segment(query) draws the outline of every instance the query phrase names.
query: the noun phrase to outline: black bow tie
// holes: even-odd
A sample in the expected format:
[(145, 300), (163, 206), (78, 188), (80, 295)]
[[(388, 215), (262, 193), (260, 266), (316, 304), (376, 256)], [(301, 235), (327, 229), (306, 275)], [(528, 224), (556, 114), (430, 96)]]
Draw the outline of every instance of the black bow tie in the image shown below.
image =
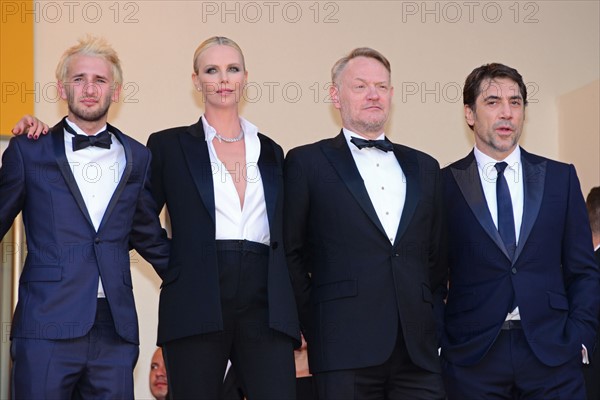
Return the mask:
[(105, 130), (94, 136), (84, 135), (77, 134), (71, 126), (65, 121), (63, 125), (66, 130), (73, 135), (73, 139), (72, 144), (73, 151), (77, 151), (85, 148), (91, 146), (93, 146), (106, 149), (110, 149), (112, 142), (109, 132)]
[(393, 145), (391, 142), (384, 140), (368, 140), (355, 137), (352, 137), (350, 141), (358, 148), (361, 149), (366, 148), (370, 148), (374, 147), (382, 151), (387, 152), (393, 150)]

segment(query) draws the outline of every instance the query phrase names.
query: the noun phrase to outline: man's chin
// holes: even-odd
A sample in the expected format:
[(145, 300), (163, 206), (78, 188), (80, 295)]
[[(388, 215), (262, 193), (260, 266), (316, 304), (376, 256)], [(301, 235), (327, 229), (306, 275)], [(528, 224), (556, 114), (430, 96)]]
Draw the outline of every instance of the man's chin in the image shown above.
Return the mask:
[(70, 113), (74, 115), (78, 119), (82, 121), (89, 122), (96, 122), (105, 119), (108, 113), (108, 109), (104, 110), (95, 111), (89, 111), (89, 112), (76, 109), (69, 109)]
[(168, 391), (165, 389), (159, 389), (161, 390), (156, 390), (152, 392), (152, 396), (155, 398), (166, 398)]

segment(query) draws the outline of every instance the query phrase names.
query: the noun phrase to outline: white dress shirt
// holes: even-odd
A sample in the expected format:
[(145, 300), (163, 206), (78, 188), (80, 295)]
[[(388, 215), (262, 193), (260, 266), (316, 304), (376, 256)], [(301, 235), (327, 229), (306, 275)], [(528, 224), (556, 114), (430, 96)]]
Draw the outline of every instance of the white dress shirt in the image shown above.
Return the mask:
[[(110, 201), (124, 171), (126, 163), (125, 151), (119, 140), (111, 133), (112, 143), (110, 149), (106, 149), (92, 146), (74, 152), (72, 148), (73, 135), (64, 129), (64, 141), (66, 157), (95, 229), (97, 231)], [(81, 129), (72, 122), (66, 119), (69, 125), (77, 134), (86, 135)], [(98, 291), (98, 297), (105, 297), (100, 276)], [(96, 133), (97, 134), (106, 129), (106, 125)]]
[(244, 197), (244, 205), (241, 209), (239, 198), (232, 175), (218, 157), (213, 144), (216, 131), (208, 122), (202, 115), (202, 121), (210, 156), (213, 179), (215, 202), (216, 240), (247, 240), (270, 245), (270, 233), (263, 184), (258, 165), (258, 161), (261, 150), (261, 146), (257, 127), (240, 116), (240, 122), (244, 135), (246, 159), (246, 172), (241, 168), (234, 173), (245, 174), (242, 178), (248, 180)]
[[(406, 178), (398, 161), (393, 151), (384, 152), (376, 148), (366, 148), (360, 149), (350, 141), (352, 137), (363, 138), (344, 127), (343, 132), (356, 165), (364, 183), (372, 204), (389, 240), (393, 244), (395, 240), (406, 198)], [(382, 133), (378, 140), (384, 139), (386, 135)]]
[[(515, 232), (516, 244), (518, 244), (522, 221), (524, 201), (523, 174), (521, 160), (520, 147), (517, 145), (513, 152), (503, 160), (496, 160), (483, 153), (475, 146), (474, 153), (477, 163), (480, 179), (487, 205), (495, 225), (498, 229), (498, 220), (496, 186), (496, 182), (498, 173), (495, 167), (496, 163), (503, 161), (508, 164), (504, 172), (504, 176), (507, 182), (511, 198), (515, 228)], [(520, 320), (519, 308), (517, 307), (507, 314), (506, 320)]]
[(515, 226), (516, 242), (518, 244), (521, 225), (522, 221), (524, 200), (523, 177), (520, 148), (518, 145), (513, 152), (503, 160), (495, 160), (483, 153), (475, 147), (474, 152), (478, 167), (480, 179), (487, 204), (496, 228), (498, 227), (498, 219), (496, 189), (497, 170), (495, 168), (495, 164), (502, 161), (506, 162), (508, 165), (504, 173), (508, 186), (511, 197)]

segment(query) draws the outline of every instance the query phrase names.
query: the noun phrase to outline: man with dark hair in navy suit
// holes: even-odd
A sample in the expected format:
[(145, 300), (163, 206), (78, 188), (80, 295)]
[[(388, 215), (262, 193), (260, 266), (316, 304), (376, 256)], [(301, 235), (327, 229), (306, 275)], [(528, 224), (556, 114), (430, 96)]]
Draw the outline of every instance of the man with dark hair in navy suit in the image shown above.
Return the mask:
[(23, 212), (28, 254), (20, 277), (19, 294), (11, 331), (12, 379), (12, 399), (60, 399), (83, 398), (133, 399), (133, 370), (139, 355), (138, 325), (131, 280), (129, 250), (134, 247), (162, 275), (168, 267), (169, 243), (161, 227), (149, 185), (150, 151), (106, 122), (110, 103), (117, 100), (122, 82), (122, 74), (118, 56), (108, 43), (101, 38), (87, 37), (65, 52), (56, 70), (60, 95), (68, 104), (68, 115), (37, 141), (22, 136), (13, 138), (4, 153), (0, 173), (0, 238), (5, 235), (19, 212)]
[(443, 370), (448, 400), (483, 399), (585, 399), (582, 364), (594, 347), (600, 301), (600, 274), (593, 255), (591, 234), (584, 201), (574, 166), (554, 161), (527, 152), (518, 145), (524, 124), (527, 90), (521, 75), (513, 68), (500, 64), (487, 64), (473, 70), (466, 80), (463, 99), (466, 122), (474, 132), (475, 148), (468, 156), (443, 169), (442, 176), (448, 231), (449, 290), (445, 314), (445, 335), (442, 346)]

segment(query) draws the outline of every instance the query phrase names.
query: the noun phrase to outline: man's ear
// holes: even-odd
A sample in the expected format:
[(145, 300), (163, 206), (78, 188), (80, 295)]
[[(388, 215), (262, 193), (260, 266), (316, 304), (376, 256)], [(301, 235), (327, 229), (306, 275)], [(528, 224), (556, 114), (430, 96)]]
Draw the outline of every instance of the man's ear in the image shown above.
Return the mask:
[(335, 83), (331, 83), (329, 90), (330, 98), (335, 107), (335, 108), (340, 109), (341, 107), (339, 97), (339, 88)]
[(67, 88), (61, 80), (57, 81), (57, 85), (60, 97), (64, 100), (67, 100)]
[(113, 92), (111, 98), (112, 102), (118, 103), (116, 102), (118, 102), (122, 87), (123, 86), (119, 83), (114, 83), (114, 87)]
[(475, 121), (475, 113), (471, 108), (469, 105), (464, 105), (465, 119), (467, 123), (469, 126), (473, 126)]

